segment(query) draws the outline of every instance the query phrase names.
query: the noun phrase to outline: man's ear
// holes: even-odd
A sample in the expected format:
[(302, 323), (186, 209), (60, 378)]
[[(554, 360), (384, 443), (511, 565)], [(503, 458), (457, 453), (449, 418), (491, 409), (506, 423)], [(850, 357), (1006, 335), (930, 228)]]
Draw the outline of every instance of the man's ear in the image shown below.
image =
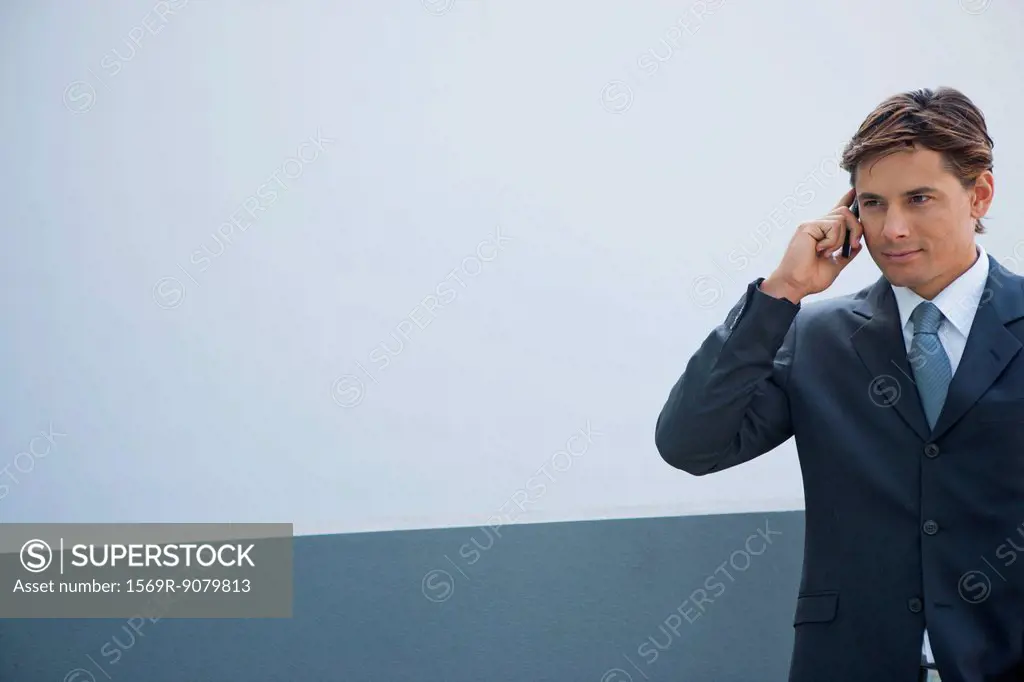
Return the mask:
[(973, 187), (969, 190), (971, 195), (971, 216), (977, 220), (986, 215), (994, 197), (994, 174), (990, 171), (985, 171), (979, 175), (976, 179)]

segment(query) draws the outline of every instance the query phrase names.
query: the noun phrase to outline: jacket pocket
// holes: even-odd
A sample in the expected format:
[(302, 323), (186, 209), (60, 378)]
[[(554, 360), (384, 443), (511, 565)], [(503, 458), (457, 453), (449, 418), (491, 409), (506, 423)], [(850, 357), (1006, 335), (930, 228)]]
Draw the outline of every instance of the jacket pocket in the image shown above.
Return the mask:
[(805, 623), (824, 623), (831, 622), (836, 617), (838, 606), (838, 599), (839, 593), (835, 591), (827, 592), (803, 593), (798, 596), (793, 626)]

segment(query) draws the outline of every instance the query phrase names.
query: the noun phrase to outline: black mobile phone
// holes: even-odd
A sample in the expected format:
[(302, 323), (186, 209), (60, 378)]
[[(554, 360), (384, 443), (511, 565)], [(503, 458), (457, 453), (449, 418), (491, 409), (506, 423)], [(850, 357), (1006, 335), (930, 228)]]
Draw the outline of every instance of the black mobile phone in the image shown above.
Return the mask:
[[(845, 235), (844, 242), (842, 249), (842, 257), (849, 258), (851, 253), (851, 235), (849, 230), (847, 230)], [(850, 209), (854, 216), (859, 220), (859, 204), (856, 197), (850, 207)]]

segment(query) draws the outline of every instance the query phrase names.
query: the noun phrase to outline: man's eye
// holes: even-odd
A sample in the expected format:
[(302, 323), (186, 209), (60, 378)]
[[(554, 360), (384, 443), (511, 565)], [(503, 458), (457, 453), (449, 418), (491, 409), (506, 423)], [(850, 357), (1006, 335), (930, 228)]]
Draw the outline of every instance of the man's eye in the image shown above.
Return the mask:
[(923, 203), (927, 203), (925, 202), (931, 198), (926, 195), (916, 195), (911, 198), (914, 200), (920, 199), (920, 201), (912, 201), (912, 203), (922, 204)]

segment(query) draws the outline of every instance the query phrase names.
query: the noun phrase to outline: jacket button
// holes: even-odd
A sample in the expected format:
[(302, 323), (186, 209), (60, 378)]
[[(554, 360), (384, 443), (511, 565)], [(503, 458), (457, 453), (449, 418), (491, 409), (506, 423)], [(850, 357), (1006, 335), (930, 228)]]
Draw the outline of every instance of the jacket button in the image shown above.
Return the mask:
[(937, 523), (933, 520), (927, 520), (923, 525), (923, 531), (928, 535), (934, 535), (938, 533), (939, 527)]
[(940, 451), (939, 447), (933, 443), (929, 443), (924, 449), (924, 454), (929, 458), (934, 458), (938, 456)]
[(922, 610), (923, 606), (921, 599), (915, 597), (908, 600), (908, 609), (914, 613), (918, 613)]

